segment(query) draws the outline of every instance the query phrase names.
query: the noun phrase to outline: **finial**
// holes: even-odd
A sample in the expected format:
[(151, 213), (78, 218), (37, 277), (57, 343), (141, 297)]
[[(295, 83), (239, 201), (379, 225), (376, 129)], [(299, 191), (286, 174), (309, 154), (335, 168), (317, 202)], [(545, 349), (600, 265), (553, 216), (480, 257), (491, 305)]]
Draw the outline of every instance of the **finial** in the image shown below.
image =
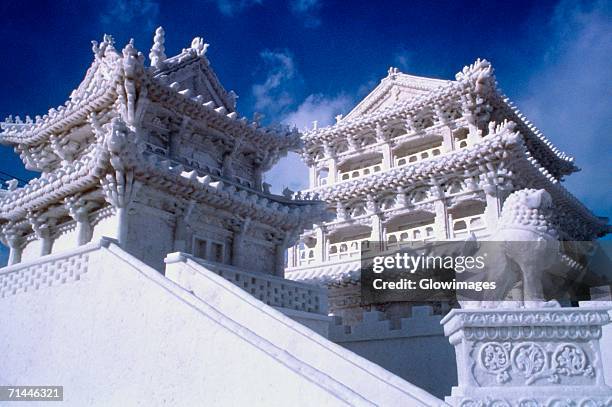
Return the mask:
[(342, 120), (343, 116), (343, 114), (339, 114), (335, 116), (336, 123), (338, 123)]
[(149, 58), (150, 58), (151, 66), (158, 69), (162, 69), (166, 59), (164, 43), (165, 41), (165, 33), (163, 27), (160, 26), (156, 29), (153, 41), (153, 45), (150, 51)]
[(312, 122), (313, 130), (317, 130), (318, 128), (318, 120), (317, 122), (316, 120)]
[(209, 44), (205, 43), (202, 37), (196, 37), (192, 40), (191, 47), (194, 51), (195, 49), (197, 56), (201, 56), (205, 55)]
[(399, 69), (396, 67), (389, 67), (388, 72), (388, 76), (393, 77), (397, 74), (399, 73)]

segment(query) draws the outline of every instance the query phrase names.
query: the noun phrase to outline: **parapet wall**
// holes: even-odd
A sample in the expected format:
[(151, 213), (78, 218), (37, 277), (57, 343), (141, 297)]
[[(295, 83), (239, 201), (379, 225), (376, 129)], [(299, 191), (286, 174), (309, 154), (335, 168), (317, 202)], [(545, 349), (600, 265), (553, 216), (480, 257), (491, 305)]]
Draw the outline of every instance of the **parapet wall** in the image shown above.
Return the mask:
[(362, 321), (351, 326), (342, 324), (342, 318), (336, 317), (334, 323), (330, 326), (329, 335), (330, 340), (376, 363), (406, 380), (417, 385), (438, 397), (449, 395), (452, 387), (458, 384), (455, 366), (455, 351), (444, 335), (443, 328), (440, 323), (442, 315), (433, 315), (433, 308), (429, 306), (412, 306), (412, 317), (402, 318), (398, 322), (385, 319), (384, 312), (374, 311), (364, 312)]

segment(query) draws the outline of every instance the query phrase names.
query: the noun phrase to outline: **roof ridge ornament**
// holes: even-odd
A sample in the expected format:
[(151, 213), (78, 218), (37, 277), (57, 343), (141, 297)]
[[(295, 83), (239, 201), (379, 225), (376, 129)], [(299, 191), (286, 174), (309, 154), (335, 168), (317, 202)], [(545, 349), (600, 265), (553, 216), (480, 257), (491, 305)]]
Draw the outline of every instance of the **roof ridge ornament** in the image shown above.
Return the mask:
[(388, 72), (388, 77), (392, 78), (390, 79), (395, 79), (397, 75), (398, 74), (400, 73), (398, 68), (396, 67), (389, 67)]
[(494, 73), (494, 70), (490, 62), (485, 59), (478, 58), (473, 64), (466, 66), (459, 72), (455, 76), (456, 80), (460, 82), (474, 82), (476, 86), (476, 92), (482, 93), (496, 89), (497, 85)]
[(167, 58), (164, 45), (165, 41), (165, 32), (162, 26), (160, 26), (156, 29), (153, 40), (153, 45), (150, 51), (149, 56), (151, 66), (157, 69), (161, 69), (165, 66), (164, 62)]
[(209, 44), (204, 42), (204, 41), (203, 37), (194, 37), (191, 43), (191, 49), (195, 51), (197, 56), (204, 56), (206, 53), (209, 46)]
[(103, 40), (100, 44), (96, 41), (91, 41), (92, 45), (92, 50), (96, 58), (97, 59), (101, 59), (107, 56), (107, 51), (117, 53), (114, 47), (115, 41), (111, 34), (103, 34)]

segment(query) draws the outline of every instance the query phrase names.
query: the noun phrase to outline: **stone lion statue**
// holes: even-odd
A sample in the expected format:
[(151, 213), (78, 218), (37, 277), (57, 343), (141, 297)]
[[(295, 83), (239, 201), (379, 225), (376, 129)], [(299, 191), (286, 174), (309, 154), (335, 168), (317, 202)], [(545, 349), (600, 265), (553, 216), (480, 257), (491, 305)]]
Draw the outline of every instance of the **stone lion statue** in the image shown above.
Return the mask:
[[(489, 240), (497, 243), (486, 245), (487, 258), (485, 275), (482, 281), (496, 281), (497, 287), (494, 293), (486, 294), (482, 301), (460, 301), (463, 308), (516, 307), (526, 307), (559, 306), (556, 301), (545, 302), (543, 284), (545, 272), (560, 261), (560, 243), (558, 239), (558, 232), (552, 221), (552, 199), (549, 193), (542, 189), (523, 189), (510, 194), (504, 203), (497, 228)], [(515, 294), (511, 298), (507, 297), (511, 291), (515, 292), (517, 287), (521, 287), (518, 299)]]

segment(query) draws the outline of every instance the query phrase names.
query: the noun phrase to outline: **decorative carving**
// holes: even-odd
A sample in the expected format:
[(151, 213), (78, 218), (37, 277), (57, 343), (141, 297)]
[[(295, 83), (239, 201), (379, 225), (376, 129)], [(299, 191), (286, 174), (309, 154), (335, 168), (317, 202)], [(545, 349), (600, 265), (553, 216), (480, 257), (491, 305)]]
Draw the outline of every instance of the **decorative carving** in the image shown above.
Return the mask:
[(511, 346), (509, 343), (501, 343), (492, 342), (485, 344), (481, 347), (478, 360), (482, 368), (488, 372), (497, 375), (496, 379), (498, 383), (503, 383), (509, 380), (509, 376), (507, 371), (510, 366), (510, 359), (509, 350)]
[(512, 356), (512, 360), (514, 367), (527, 379), (526, 384), (531, 384), (547, 366), (547, 361), (546, 352), (538, 344), (532, 343), (523, 343), (513, 349)]
[(585, 352), (579, 347), (570, 343), (559, 345), (552, 357), (553, 366), (556, 374), (567, 376), (573, 376), (582, 375), (590, 377), (594, 376), (594, 369), (589, 363)]
[(151, 66), (157, 69), (162, 69), (164, 66), (164, 62), (166, 59), (164, 41), (165, 43), (165, 33), (163, 27), (160, 26), (156, 29), (153, 42), (153, 45), (150, 51), (149, 57), (151, 62)]

